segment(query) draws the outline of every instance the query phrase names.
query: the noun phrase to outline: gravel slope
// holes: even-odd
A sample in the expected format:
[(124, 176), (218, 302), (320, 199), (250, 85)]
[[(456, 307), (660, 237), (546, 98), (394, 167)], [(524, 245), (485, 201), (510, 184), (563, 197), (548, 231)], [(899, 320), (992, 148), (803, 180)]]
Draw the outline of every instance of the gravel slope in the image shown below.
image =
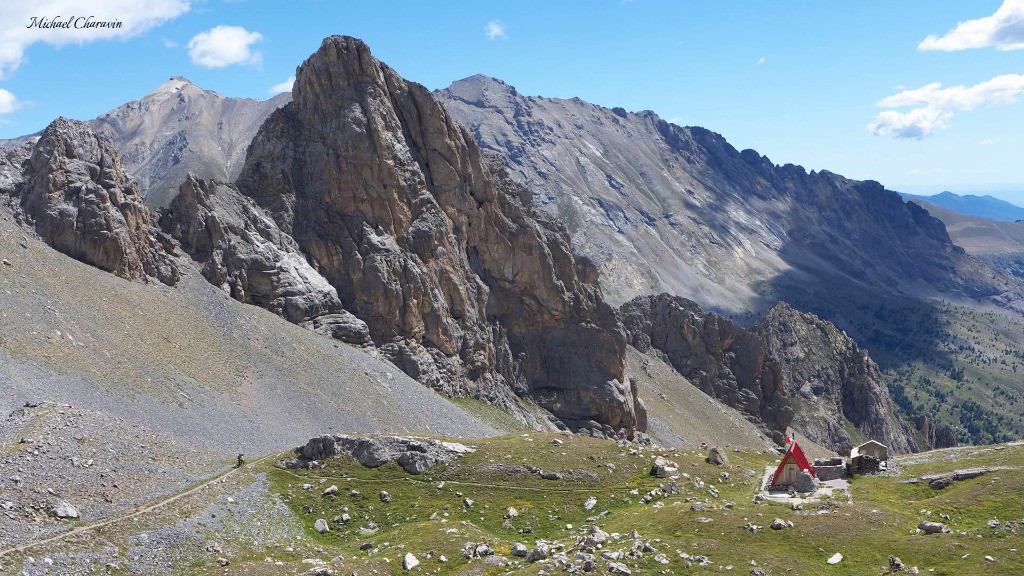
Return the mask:
[(393, 365), (289, 323), (264, 310), (236, 302), (206, 282), (183, 258), (184, 277), (177, 287), (128, 282), (61, 255), (15, 225), (5, 207), (0, 208), (0, 257), (11, 264), (0, 264), (0, 410), (4, 415), (28, 401), (49, 400), (99, 412), (217, 452), (259, 454), (289, 448), (321, 432), (400, 432), (473, 437), (495, 434), (495, 430), (399, 372)]

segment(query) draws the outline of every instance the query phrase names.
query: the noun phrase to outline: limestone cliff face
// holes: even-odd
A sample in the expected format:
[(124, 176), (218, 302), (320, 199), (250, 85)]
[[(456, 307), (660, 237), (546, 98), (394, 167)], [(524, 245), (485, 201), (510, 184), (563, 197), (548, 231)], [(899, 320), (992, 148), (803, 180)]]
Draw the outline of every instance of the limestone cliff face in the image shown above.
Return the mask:
[(642, 352), (653, 353), (664, 358), (678, 371), (706, 393), (741, 411), (750, 419), (765, 426), (776, 442), (782, 444), (783, 434), (794, 416), (785, 389), (782, 368), (770, 354), (760, 336), (716, 314), (702, 311), (695, 303), (684, 298), (663, 293), (659, 295), (638, 297), (622, 305), (620, 311), (630, 344)]
[(161, 228), (174, 237), (201, 267), (202, 274), (210, 282), (228, 292), (237, 300), (263, 307), (287, 319), (353, 344), (369, 343), (369, 335), (365, 324), (344, 310), (334, 288), (308, 264), (292, 238), (286, 234), (250, 200), (229, 185), (205, 180), (189, 175), (167, 210), (163, 211), (160, 220)]
[(62, 253), (128, 279), (155, 278), (167, 284), (175, 284), (180, 274), (160, 243), (135, 181), (127, 175), (115, 151), (106, 141), (81, 122), (59, 118), (49, 125), (32, 147), (29, 157), (20, 164), (21, 173), (2, 179), (8, 182), (8, 191), (16, 196), (19, 218), (34, 229), (50, 245)]
[(583, 426), (590, 420), (617, 428), (635, 428), (635, 397), (624, 380), (625, 339), (613, 309), (602, 300), (592, 264), (573, 255), (565, 229), (533, 208), (526, 193), (500, 170), (488, 168), (472, 138), (456, 124), (423, 86), (408, 82), (372, 56), (365, 44), (353, 38), (333, 36), (297, 70), (292, 102), (270, 115), (252, 143), (236, 186), (271, 216), (279, 229), (293, 238), (311, 266), (331, 284), (345, 308), (367, 323), (373, 343), (408, 374), (446, 393), (480, 397), (504, 406), (516, 404), (516, 394), (530, 397), (571, 426)]
[(899, 416), (875, 362), (850, 338), (830, 323), (811, 314), (800, 312), (781, 302), (772, 307), (752, 329), (765, 342), (768, 352), (779, 361), (788, 395), (798, 400), (792, 426), (813, 441), (841, 453), (850, 451), (854, 444), (845, 428), (847, 420), (866, 436), (887, 444), (893, 452), (905, 453), (917, 450), (910, 428)]

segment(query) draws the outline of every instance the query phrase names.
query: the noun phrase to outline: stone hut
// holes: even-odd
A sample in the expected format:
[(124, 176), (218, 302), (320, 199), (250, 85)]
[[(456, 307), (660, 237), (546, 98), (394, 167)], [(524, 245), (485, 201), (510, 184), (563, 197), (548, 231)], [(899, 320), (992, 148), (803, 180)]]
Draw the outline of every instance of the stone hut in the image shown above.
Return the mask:
[(870, 456), (880, 462), (884, 462), (888, 460), (888, 447), (885, 445), (875, 440), (871, 440), (853, 448), (850, 455), (852, 459), (862, 455)]

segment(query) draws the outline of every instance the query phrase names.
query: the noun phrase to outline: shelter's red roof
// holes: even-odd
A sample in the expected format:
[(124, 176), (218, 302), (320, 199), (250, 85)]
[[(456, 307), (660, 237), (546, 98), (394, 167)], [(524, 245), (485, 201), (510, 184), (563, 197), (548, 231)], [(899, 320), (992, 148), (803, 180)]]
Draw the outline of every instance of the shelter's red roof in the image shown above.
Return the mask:
[(809, 471), (812, 477), (816, 477), (813, 467), (809, 463), (802, 450), (794, 440), (790, 445), (775, 472), (772, 479), (771, 485), (776, 485), (777, 480), (786, 464), (791, 460), (798, 466), (800, 470), (804, 470)]

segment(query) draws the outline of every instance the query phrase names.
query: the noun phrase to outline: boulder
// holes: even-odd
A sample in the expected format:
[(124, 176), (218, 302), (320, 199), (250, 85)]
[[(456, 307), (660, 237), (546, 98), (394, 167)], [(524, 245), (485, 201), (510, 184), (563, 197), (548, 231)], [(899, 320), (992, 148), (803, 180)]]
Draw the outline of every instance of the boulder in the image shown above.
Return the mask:
[(420, 564), (420, 562), (415, 555), (411, 553), (407, 553), (404, 557), (403, 562), (403, 570), (411, 570)]
[(72, 505), (66, 501), (61, 500), (52, 506), (51, 511), (54, 517), (61, 519), (78, 519), (80, 516), (78, 510)]
[(949, 527), (942, 523), (930, 521), (923, 521), (918, 524), (918, 529), (922, 531), (926, 534), (950, 533), (951, 531)]
[(813, 476), (808, 471), (804, 470), (798, 473), (792, 484), (792, 489), (798, 492), (805, 493), (814, 492), (817, 488), (817, 483)]
[(649, 475), (659, 478), (668, 478), (678, 474), (678, 466), (675, 462), (659, 456), (655, 460)]
[(716, 446), (717, 447), (712, 447), (706, 460), (709, 463), (724, 466), (728, 466), (729, 462), (728, 458), (724, 450)]
[(325, 533), (330, 531), (329, 525), (325, 519), (321, 518), (315, 521), (314, 526), (314, 530), (321, 534)]

